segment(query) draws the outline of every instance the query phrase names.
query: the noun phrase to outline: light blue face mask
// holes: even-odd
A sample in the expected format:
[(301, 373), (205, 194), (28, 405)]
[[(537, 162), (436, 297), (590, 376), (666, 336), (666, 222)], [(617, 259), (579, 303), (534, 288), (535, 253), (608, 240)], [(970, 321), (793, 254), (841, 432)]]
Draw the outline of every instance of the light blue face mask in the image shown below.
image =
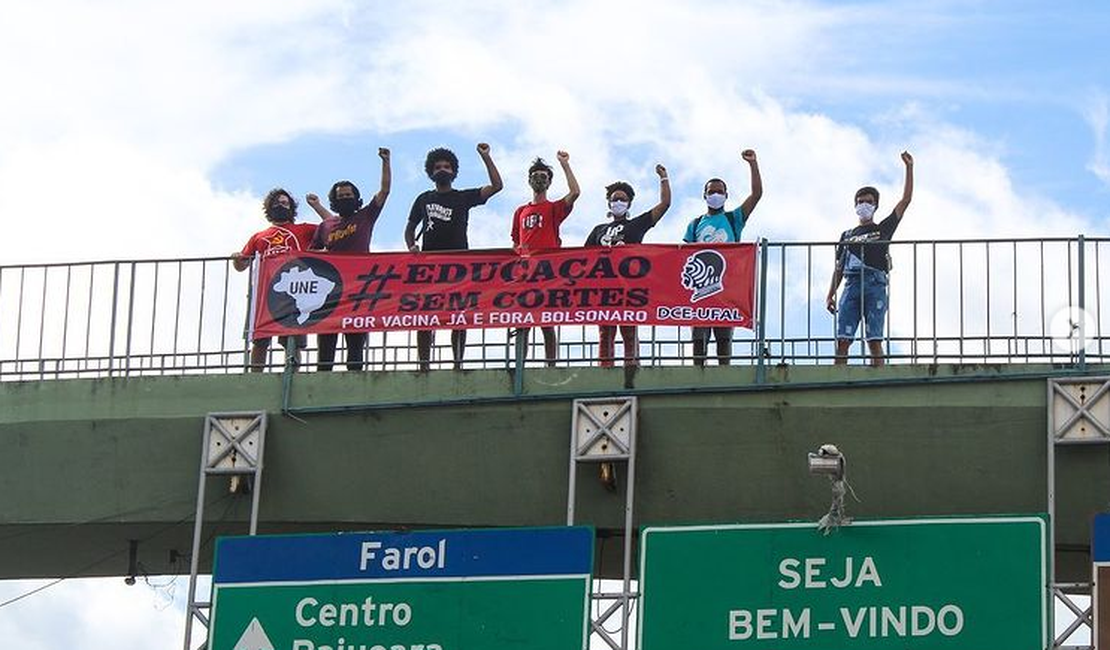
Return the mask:
[(609, 210), (615, 217), (622, 217), (627, 213), (629, 205), (627, 201), (614, 200), (609, 203)]

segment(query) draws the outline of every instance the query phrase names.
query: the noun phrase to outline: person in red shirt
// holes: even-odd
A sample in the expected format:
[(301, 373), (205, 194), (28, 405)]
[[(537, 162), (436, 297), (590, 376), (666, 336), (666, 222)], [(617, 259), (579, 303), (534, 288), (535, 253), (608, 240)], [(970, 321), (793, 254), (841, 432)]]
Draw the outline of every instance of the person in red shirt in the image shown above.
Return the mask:
[[(263, 201), (264, 213), (271, 226), (253, 235), (240, 252), (231, 254), (232, 264), (237, 271), (247, 270), (255, 256), (266, 257), (307, 250), (316, 233), (316, 225), (304, 223), (294, 223), (297, 212), (297, 203), (284, 188), (275, 188), (268, 193)], [(250, 368), (252, 372), (262, 372), (270, 344), (270, 337), (256, 339), (251, 343)], [(299, 348), (306, 347), (306, 336), (281, 336), (279, 341), (285, 350), (287, 357), (292, 357), (294, 364), (299, 363)]]
[[(514, 214), (511, 233), (514, 247), (518, 254), (525, 255), (533, 251), (562, 247), (558, 229), (570, 213), (580, 193), (580, 189), (569, 163), (569, 154), (565, 151), (557, 151), (557, 158), (567, 179), (569, 191), (563, 198), (553, 202), (547, 199), (547, 192), (553, 179), (553, 169), (541, 158), (537, 158), (528, 170), (529, 183), (534, 193), (530, 202), (519, 207)], [(558, 356), (556, 331), (554, 327), (542, 327), (547, 366), (553, 367)], [(528, 337), (531, 328), (518, 328), (517, 336)]]

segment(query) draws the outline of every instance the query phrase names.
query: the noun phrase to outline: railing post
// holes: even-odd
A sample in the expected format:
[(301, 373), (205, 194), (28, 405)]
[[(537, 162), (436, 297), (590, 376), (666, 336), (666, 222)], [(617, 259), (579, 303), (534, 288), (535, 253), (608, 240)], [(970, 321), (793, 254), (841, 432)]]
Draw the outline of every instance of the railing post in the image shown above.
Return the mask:
[(130, 376), (131, 364), (131, 345), (133, 330), (135, 290), (136, 272), (136, 262), (133, 261), (129, 263), (130, 267), (129, 288), (128, 286), (129, 296), (125, 348), (124, 376)]
[(523, 385), (525, 365), (525, 361), (527, 353), (527, 345), (529, 334), (529, 330), (525, 328), (519, 328), (514, 331), (516, 336), (515, 355), (514, 386), (514, 395), (519, 396), (523, 394)]
[(117, 308), (119, 273), (119, 262), (113, 263), (113, 290), (111, 312), (109, 336), (108, 371), (108, 378), (113, 376), (116, 325), (117, 317)]
[(1085, 308), (1086, 304), (1085, 297), (1085, 234), (1079, 234), (1077, 239), (1078, 245), (1077, 257), (1079, 325), (1079, 338), (1078, 365), (1080, 371), (1086, 371), (1086, 333), (1085, 329), (1087, 316)]
[(767, 259), (767, 239), (762, 237), (758, 243), (757, 254), (759, 260), (758, 283), (758, 302), (756, 326), (756, 352), (757, 356), (756, 373), (756, 384), (763, 384), (766, 379), (766, 356), (767, 358), (765, 325), (766, 311)]

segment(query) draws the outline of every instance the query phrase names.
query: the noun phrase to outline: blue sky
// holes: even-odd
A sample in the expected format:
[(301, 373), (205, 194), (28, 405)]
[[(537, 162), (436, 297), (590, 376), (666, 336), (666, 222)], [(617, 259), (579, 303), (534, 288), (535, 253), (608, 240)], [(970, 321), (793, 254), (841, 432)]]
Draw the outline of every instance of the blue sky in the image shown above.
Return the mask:
[[(766, 191), (745, 236), (830, 241), (854, 222), (850, 196), (863, 183), (880, 186), (887, 208), (897, 199), (902, 171), (898, 153), (909, 148), (917, 160), (917, 191), (899, 235), (909, 239), (1104, 234), (1110, 225), (1110, 145), (1109, 4), (1100, 2), (966, 1), (861, 2), (693, 0), (681, 3), (511, 0), (379, 2), (330, 0), (152, 3), (135, 0), (46, 0), (7, 7), (0, 56), (0, 213), (20, 229), (0, 240), (2, 263), (228, 254), (263, 226), (260, 198), (272, 186), (323, 194), (337, 178), (354, 179), (368, 196), (378, 184), (377, 146), (393, 148), (394, 186), (371, 246), (396, 251), (412, 198), (429, 185), (421, 166), (427, 149), (449, 145), (461, 157), (460, 187), (486, 183), (474, 144), (489, 141), (507, 188), (471, 216), (473, 246), (505, 246), (513, 209), (528, 198), (525, 171), (530, 158), (567, 148), (584, 193), (564, 229), (564, 242), (577, 243), (604, 217), (603, 185), (618, 179), (630, 180), (639, 191), (633, 209), (650, 207), (658, 195), (652, 167), (659, 161), (669, 168), (675, 192), (674, 206), (646, 241), (678, 241), (687, 221), (703, 209), (700, 186), (711, 175), (730, 181), (730, 206), (745, 197), (749, 181), (738, 152), (751, 146), (759, 155)], [(0, 611), (0, 637), (22, 639), (24, 648), (57, 647), (60, 633), (28, 614), (40, 603), (80, 601), (63, 584)], [(177, 643), (180, 629), (159, 629), (158, 647)], [(0, 585), (0, 600), (25, 588), (27, 582)], [(140, 611), (113, 624), (150, 618)]]

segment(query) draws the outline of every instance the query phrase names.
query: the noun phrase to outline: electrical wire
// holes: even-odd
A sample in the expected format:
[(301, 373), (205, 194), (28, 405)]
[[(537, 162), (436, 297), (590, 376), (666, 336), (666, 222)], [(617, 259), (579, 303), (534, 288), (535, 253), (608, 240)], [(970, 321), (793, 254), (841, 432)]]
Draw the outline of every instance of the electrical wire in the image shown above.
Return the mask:
[[(66, 580), (79, 577), (86, 572), (120, 555), (127, 553), (130, 549), (122, 549), (112, 552), (80, 568), (76, 571), (14, 597), (0, 603), (0, 609), (4, 608), (45, 590)], [(139, 543), (148, 541), (175, 527), (186, 523), (195, 517), (196, 512), (191, 512), (183, 518), (159, 529), (153, 533), (139, 540)], [(233, 496), (229, 493), (222, 496), (210, 505), (216, 505)], [(225, 509), (222, 517), (226, 517), (230, 509), (230, 504)], [(208, 541), (212, 541), (210, 536)]]

